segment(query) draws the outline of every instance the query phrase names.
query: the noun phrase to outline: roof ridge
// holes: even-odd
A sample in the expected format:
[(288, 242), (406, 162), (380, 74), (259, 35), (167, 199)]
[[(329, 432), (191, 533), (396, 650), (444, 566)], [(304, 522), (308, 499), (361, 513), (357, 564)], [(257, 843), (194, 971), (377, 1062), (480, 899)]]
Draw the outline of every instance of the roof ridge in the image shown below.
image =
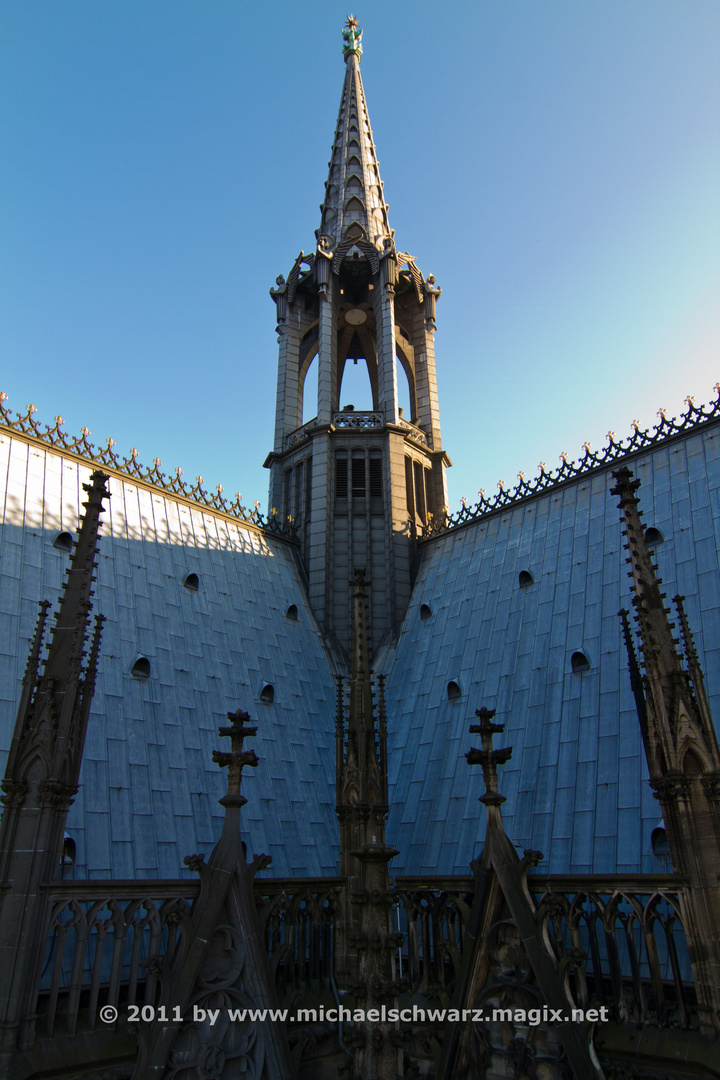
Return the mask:
[(647, 448), (654, 446), (685, 432), (694, 430), (714, 420), (720, 420), (720, 382), (713, 387), (718, 396), (717, 401), (696, 407), (692, 396), (684, 398), (688, 410), (677, 419), (668, 419), (664, 408), (658, 410), (659, 423), (652, 429), (641, 429), (638, 421), (632, 422), (633, 433), (627, 441), (616, 441), (614, 432), (607, 433), (608, 445), (600, 450), (592, 452), (590, 442), (583, 443), (584, 456), (577, 461), (569, 461), (566, 452), (560, 454), (561, 464), (557, 470), (548, 470), (544, 462), (540, 462), (538, 476), (528, 482), (523, 471), (518, 473), (518, 484), (511, 490), (506, 487), (504, 481), (498, 481), (498, 494), (487, 498), (485, 489), (480, 489), (478, 502), (471, 509), (466, 498), (461, 499), (461, 509), (453, 514), (445, 507), (442, 514), (431, 520), (423, 529), (422, 539), (427, 539), (443, 534), (452, 529), (474, 522), (487, 515), (559, 486), (576, 477), (593, 472)]
[(282, 521), (274, 507), (265, 518), (259, 510), (260, 502), (256, 501), (251, 511), (241, 504), (241, 495), (238, 491), (232, 501), (223, 496), (223, 486), (218, 484), (214, 493), (208, 492), (203, 486), (203, 476), (197, 476), (195, 485), (181, 480), (183, 469), (177, 467), (172, 477), (161, 471), (162, 460), (154, 457), (152, 467), (139, 464), (137, 448), (132, 448), (124, 460), (113, 448), (116, 442), (108, 437), (104, 449), (98, 449), (89, 439), (91, 432), (87, 427), (82, 427), (80, 436), (72, 436), (62, 429), (63, 419), (60, 415), (54, 417), (54, 425), (42, 425), (33, 417), (37, 410), (33, 403), (28, 405), (26, 414), (16, 413), (14, 418), (6, 404), (9, 395), (0, 390), (0, 426), (34, 439), (47, 446), (69, 452), (85, 460), (90, 464), (110, 468), (128, 478), (142, 482), (163, 492), (186, 499), (202, 508), (217, 511), (246, 524), (250, 524), (287, 539), (295, 539), (297, 530), (293, 520)]

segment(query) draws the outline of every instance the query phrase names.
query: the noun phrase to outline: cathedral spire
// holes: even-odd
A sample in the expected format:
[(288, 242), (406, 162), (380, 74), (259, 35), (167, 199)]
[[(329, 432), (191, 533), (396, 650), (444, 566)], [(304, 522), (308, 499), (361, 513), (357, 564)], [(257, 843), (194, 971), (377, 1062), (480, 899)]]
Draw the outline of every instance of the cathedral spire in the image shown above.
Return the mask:
[[(319, 248), (335, 248), (345, 237), (350, 226), (355, 225), (354, 238), (368, 242), (379, 251), (392, 243), (379, 168), (360, 71), (360, 61), (362, 32), (352, 14), (343, 32), (346, 69), (324, 200), (321, 206), (322, 216), (318, 238)], [(345, 255), (334, 250), (334, 259), (340, 261)]]
[[(349, 659), (352, 621), (351, 598), (345, 584), (356, 566), (365, 566), (373, 583), (373, 601), (367, 622), (371, 654), (398, 634), (408, 604), (415, 559), (415, 539), (433, 516), (443, 513), (447, 502), (445, 470), (450, 463), (441, 445), (434, 349), (436, 300), (440, 292), (432, 275), (424, 277), (413, 255), (398, 253), (391, 230), (360, 71), (362, 30), (351, 15), (343, 32), (345, 66), (341, 101), (314, 252), (298, 254), (286, 278), (280, 274), (271, 293), (275, 304), (279, 347), (275, 445), (265, 463), (271, 470), (270, 509), (281, 520), (295, 523), (308, 578), (308, 596), (314, 613), (343, 664)], [(311, 382), (316, 382), (317, 407), (309, 405)], [(359, 364), (361, 369), (348, 381), (345, 374)]]

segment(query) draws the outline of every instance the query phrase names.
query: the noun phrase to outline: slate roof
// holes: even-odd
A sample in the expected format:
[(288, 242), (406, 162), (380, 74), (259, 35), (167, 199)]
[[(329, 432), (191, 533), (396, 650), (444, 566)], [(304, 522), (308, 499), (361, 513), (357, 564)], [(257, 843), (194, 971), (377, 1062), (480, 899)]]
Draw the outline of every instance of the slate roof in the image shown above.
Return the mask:
[[(147, 487), (112, 476), (110, 508), (102, 525), (95, 609), (106, 615), (97, 687), (88, 728), (80, 790), (68, 818), (67, 832), (76, 840), (79, 877), (175, 877), (182, 873), (184, 855), (210, 851), (220, 834), (225, 778), (212, 762), (212, 750), (224, 748), (216, 732), (230, 709), (247, 708), (260, 727), (252, 744), (261, 760), (257, 770), (246, 770), (242, 788), (249, 801), (244, 813), (249, 851), (271, 854), (275, 875), (335, 873), (337, 862), (337, 832), (334, 808), (334, 680), (332, 667), (308, 605), (292, 547), (214, 513), (201, 511)], [(5, 434), (0, 434), (0, 474), (7, 482), (0, 550), (0, 764), (3, 770), (39, 598), (56, 599), (68, 557), (52, 546), (61, 529), (76, 534), (82, 491), (92, 467)], [(151, 661), (151, 677), (144, 682), (131, 676), (132, 665), (141, 654)], [(274, 687), (274, 702), (267, 706), (258, 699), (266, 683)], [(189, 592), (183, 583), (189, 572), (199, 575), (199, 591)], [(298, 607), (298, 621), (285, 616), (291, 603)]]
[[(463, 756), (474, 742), (467, 730), (481, 704), (497, 710), (495, 721), (508, 725), (495, 745), (513, 745), (513, 759), (501, 768), (500, 790), (508, 799), (502, 810), (507, 832), (520, 849), (530, 847), (544, 851), (543, 872), (633, 872), (665, 869), (651, 851), (650, 834), (662, 818), (649, 786), (617, 612), (631, 603), (617, 500), (609, 494), (612, 482), (609, 468), (578, 479), (424, 544), (412, 600), (397, 646), (376, 665), (387, 672), (391, 812), (386, 837), (401, 853), (392, 863), (393, 873), (466, 873), (485, 833), (481, 775), (468, 767)], [(629, 462), (642, 483), (640, 494), (646, 527), (655, 526), (665, 538), (655, 551), (668, 596), (684, 593), (716, 720), (720, 713), (720, 428), (716, 425), (667, 443)], [(571, 655), (583, 651), (592, 665), (584, 674), (571, 672)], [(451, 680), (459, 684), (462, 698), (449, 702), (446, 687)], [(525, 589), (518, 582), (524, 569), (535, 581)], [(430, 618), (421, 619), (422, 604), (432, 609)]]
[[(541, 849), (546, 872), (627, 872), (665, 869), (651, 852), (650, 834), (661, 818), (649, 788), (617, 614), (630, 600), (619, 514), (608, 469), (586, 475), (423, 544), (414, 593), (399, 640), (375, 665), (387, 678), (391, 812), (386, 836), (401, 852), (392, 865), (393, 873), (465, 873), (484, 832), (480, 771), (468, 768), (463, 755), (474, 742), (467, 729), (480, 705), (496, 708), (514, 755), (499, 776), (506, 830), (517, 846)], [(276, 876), (334, 874), (337, 868), (337, 826), (334, 809), (334, 667), (309, 609), (292, 547), (212, 511), (204, 511), (157, 490), (113, 475), (110, 506), (101, 534), (96, 606), (107, 618), (79, 793), (67, 822), (77, 847), (79, 877), (176, 877), (186, 854), (210, 850), (219, 835), (224, 779), (211, 759), (227, 709), (246, 708), (258, 722), (259, 769), (244, 771), (245, 825), (250, 852), (269, 852)], [(4, 765), (38, 600), (57, 597), (67, 557), (52, 546), (59, 530), (77, 530), (81, 485), (93, 466), (3, 432), (0, 436), (0, 475), (6, 482), (0, 550), (0, 768)], [(630, 462), (639, 478), (646, 525), (658, 528), (666, 539), (655, 549), (668, 596), (683, 592), (715, 716), (720, 717), (720, 425), (714, 424), (650, 449)], [(129, 672), (140, 654), (151, 660), (151, 678), (137, 681)], [(570, 656), (577, 649), (586, 653), (592, 668), (581, 675), (571, 671)], [(276, 690), (272, 706), (258, 700), (267, 682)], [(199, 577), (198, 593), (182, 586), (191, 571)], [(460, 700), (447, 700), (449, 681), (460, 685)], [(519, 571), (529, 570), (535, 583), (521, 589)], [(285, 615), (291, 603), (298, 607), (298, 622)]]

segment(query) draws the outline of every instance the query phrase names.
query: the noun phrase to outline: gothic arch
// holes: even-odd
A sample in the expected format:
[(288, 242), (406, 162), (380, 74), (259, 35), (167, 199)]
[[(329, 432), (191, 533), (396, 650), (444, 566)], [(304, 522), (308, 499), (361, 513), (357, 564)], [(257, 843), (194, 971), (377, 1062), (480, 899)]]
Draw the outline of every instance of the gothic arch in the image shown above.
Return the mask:
[(408, 383), (409, 397), (411, 411), (411, 415), (410, 419), (414, 422), (417, 417), (417, 405), (416, 390), (414, 358), (410, 355), (402, 343), (398, 339), (398, 334), (396, 329), (396, 355), (404, 372)]
[(703, 776), (710, 767), (709, 763), (705, 760), (705, 756), (700, 748), (694, 742), (691, 744), (686, 744), (682, 758), (682, 763), (681, 768), (684, 775), (693, 779)]
[(26, 755), (31, 759), (23, 761), (17, 772), (28, 785), (42, 781), (47, 777), (50, 767), (44, 747), (32, 747), (32, 756)]
[(353, 338), (357, 335), (365, 353), (364, 359), (369, 380), (372, 398), (372, 408), (377, 410), (379, 397), (377, 352), (373, 335), (366, 326), (358, 327), (346, 326), (339, 338), (338, 345), (338, 384), (337, 388), (338, 400), (336, 408), (340, 410), (343, 379), (349, 351)]
[(297, 364), (296, 419), (294, 423), (290, 417), (290, 423), (294, 426), (300, 426), (312, 417), (315, 413), (305, 416), (305, 389), (308, 375), (318, 352), (318, 339), (319, 323), (317, 318), (305, 332), (299, 344)]
[(337, 217), (337, 213), (335, 209), (331, 207), (325, 209), (323, 216), (323, 231), (327, 232), (331, 231), (334, 222)]
[[(308, 355), (301, 377), (298, 381), (298, 424), (301, 426), (317, 415), (317, 372), (316, 363), (318, 351), (316, 346)], [(306, 385), (308, 376), (311, 376), (310, 387), (310, 393), (306, 394)]]
[(298, 373), (298, 378), (299, 390), (304, 383), (304, 380), (311, 362), (318, 350), (319, 328), (319, 320), (315, 320), (308, 329), (303, 336), (300, 343)]
[(350, 214), (365, 213), (366, 211), (365, 205), (357, 195), (353, 195), (346, 203), (344, 209), (345, 214)]
[(332, 268), (335, 275), (339, 274), (342, 262), (349, 250), (355, 245), (366, 255), (370, 263), (371, 273), (376, 274), (379, 269), (379, 261), (377, 249), (369, 242), (365, 229), (357, 222), (353, 222), (345, 232), (342, 240), (338, 245), (334, 254)]

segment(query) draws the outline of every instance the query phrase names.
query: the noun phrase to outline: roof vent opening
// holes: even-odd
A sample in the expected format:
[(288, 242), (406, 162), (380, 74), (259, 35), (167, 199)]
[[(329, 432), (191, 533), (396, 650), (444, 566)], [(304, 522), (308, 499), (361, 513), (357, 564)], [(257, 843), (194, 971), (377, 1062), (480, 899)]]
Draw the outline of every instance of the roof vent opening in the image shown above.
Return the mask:
[(420, 608), (420, 616), (421, 620), (425, 620), (429, 619), (432, 615), (432, 611), (429, 605), (423, 603)]
[(150, 678), (151, 671), (151, 667), (149, 659), (141, 655), (134, 663), (131, 669), (131, 673), (134, 678), (144, 682)]
[(189, 573), (185, 578), (183, 584), (185, 589), (189, 592), (199, 592), (199, 576), (195, 573)]
[(582, 651), (575, 651), (571, 657), (571, 665), (573, 673), (582, 673), (590, 670), (591, 666), (588, 658)]
[(57, 534), (53, 542), (53, 547), (57, 550), (66, 553), (71, 553), (73, 544), (73, 538), (71, 532), (64, 531)]
[(462, 695), (460, 685), (455, 681), (450, 681), (447, 685), (447, 695), (448, 701), (456, 701), (461, 699)]
[(76, 859), (76, 843), (74, 839), (66, 834), (63, 841), (62, 850), (62, 861), (64, 866), (74, 866)]
[(266, 684), (263, 688), (259, 696), (260, 701), (265, 704), (272, 704), (274, 701), (274, 687), (270, 684)]
[(293, 621), (298, 621), (298, 609), (295, 604), (291, 604), (288, 608), (286, 614), (287, 618)]
[(519, 574), (519, 588), (526, 588), (534, 584), (534, 579), (531, 573), (526, 570), (522, 570)]
[(645, 539), (648, 546), (653, 547), (663, 543), (664, 541), (664, 537), (660, 530), (654, 527), (650, 527), (645, 530)]
[(652, 852), (654, 856), (660, 859), (665, 859), (669, 857), (669, 845), (665, 828), (662, 826), (658, 826), (651, 832), (651, 842)]

